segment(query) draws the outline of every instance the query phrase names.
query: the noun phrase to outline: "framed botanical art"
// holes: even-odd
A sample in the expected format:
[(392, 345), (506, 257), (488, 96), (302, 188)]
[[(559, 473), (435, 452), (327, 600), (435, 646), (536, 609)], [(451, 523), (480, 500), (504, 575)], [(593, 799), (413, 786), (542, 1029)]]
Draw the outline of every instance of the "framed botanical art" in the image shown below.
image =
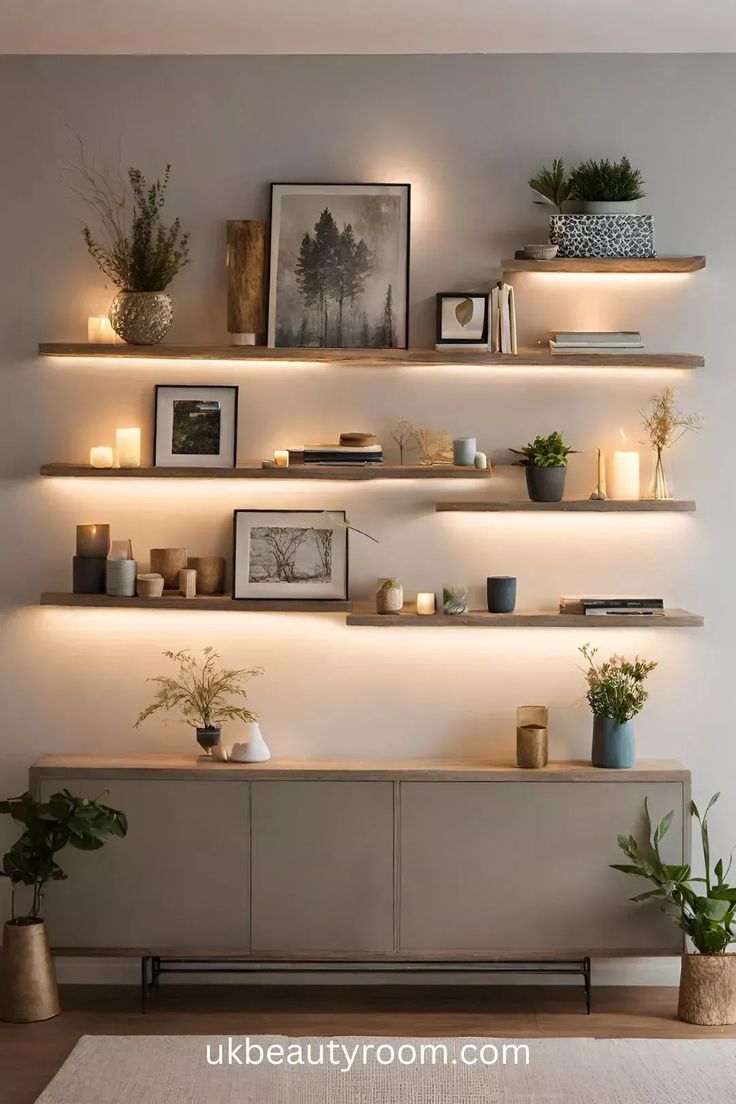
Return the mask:
[(339, 348), (406, 348), (408, 344), (409, 248), (410, 236), (410, 184), (272, 184), (268, 326), (269, 346)]
[(488, 296), (483, 294), (453, 292), (455, 293), (438, 293), (437, 299), (436, 346), (445, 347), (487, 346), (488, 342), (489, 307)]
[(234, 510), (234, 565), (233, 598), (241, 599), (347, 600), (348, 591), (348, 531), (345, 514), (341, 511), (277, 510), (242, 510)]
[(232, 467), (236, 465), (237, 445), (238, 388), (233, 386), (157, 385), (155, 394), (154, 466), (179, 467)]

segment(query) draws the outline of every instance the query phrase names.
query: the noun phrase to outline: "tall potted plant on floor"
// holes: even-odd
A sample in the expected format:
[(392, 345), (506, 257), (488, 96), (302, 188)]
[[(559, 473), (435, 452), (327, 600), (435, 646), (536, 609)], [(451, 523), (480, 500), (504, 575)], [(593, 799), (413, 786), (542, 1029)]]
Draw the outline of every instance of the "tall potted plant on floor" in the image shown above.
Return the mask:
[(680, 927), (695, 948), (694, 953), (686, 950), (682, 957), (678, 1010), (679, 1018), (692, 1024), (719, 1025), (736, 1023), (736, 954), (726, 952), (736, 937), (734, 918), (736, 907), (736, 887), (727, 883), (731, 861), (725, 869), (722, 858), (711, 865), (708, 819), (710, 811), (720, 795), (715, 793), (702, 816), (694, 802), (690, 804), (690, 816), (699, 822), (705, 872), (705, 877), (693, 878), (690, 865), (666, 864), (662, 858), (660, 845), (671, 825), (674, 813), (670, 811), (653, 827), (648, 806), (645, 800), (648, 839), (643, 849), (633, 836), (618, 835), (618, 844), (629, 861), (624, 864), (612, 864), (614, 869), (647, 881), (654, 887), (630, 899), (635, 902), (654, 900), (661, 902), (662, 911)]
[(603, 662), (596, 661), (597, 650), (586, 643), (579, 650), (588, 663), (584, 672), (588, 686), (586, 697), (593, 713), (592, 765), (599, 768), (624, 769), (633, 767), (635, 762), (635, 740), (633, 718), (639, 714), (648, 698), (645, 681), (651, 671), (657, 666), (656, 662), (637, 658), (630, 660), (615, 655)]
[[(0, 1019), (11, 1022), (32, 1022), (48, 1019), (59, 1014), (58, 991), (45, 923), (40, 915), (48, 882), (68, 878), (55, 859), (56, 854), (68, 845), (83, 851), (98, 850), (112, 837), (124, 837), (127, 832), (127, 820), (122, 812), (86, 798), (76, 797), (66, 790), (51, 795), (47, 802), (36, 801), (29, 793), (0, 802), (0, 814), (9, 815), (24, 827), (24, 831), (3, 858), (2, 875), (11, 881), (11, 919), (4, 924), (2, 952), (0, 959)], [(16, 915), (16, 892), (18, 885), (32, 889), (32, 899), (28, 912)]]
[(556, 431), (546, 437), (538, 436), (529, 444), (522, 449), (510, 449), (511, 452), (522, 457), (517, 463), (524, 466), (528, 493), (532, 502), (555, 502), (563, 499), (568, 457), (574, 451), (565, 444), (561, 434)]

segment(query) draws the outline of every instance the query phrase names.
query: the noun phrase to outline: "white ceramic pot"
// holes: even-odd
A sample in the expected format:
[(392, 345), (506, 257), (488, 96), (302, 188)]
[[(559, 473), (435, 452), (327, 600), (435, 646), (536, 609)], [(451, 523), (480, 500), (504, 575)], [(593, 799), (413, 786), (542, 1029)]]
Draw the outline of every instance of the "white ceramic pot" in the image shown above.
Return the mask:
[(108, 559), (106, 563), (106, 595), (132, 597), (136, 594), (136, 580), (137, 566), (136, 561), (127, 559), (123, 560)]
[(580, 205), (581, 213), (599, 215), (634, 214), (638, 212), (639, 200), (631, 200), (629, 201), (581, 201)]
[(234, 743), (228, 751), (228, 760), (243, 763), (268, 761), (271, 757), (271, 753), (261, 733), (260, 727), (257, 722), (251, 722), (244, 725), (248, 737), (247, 742)]

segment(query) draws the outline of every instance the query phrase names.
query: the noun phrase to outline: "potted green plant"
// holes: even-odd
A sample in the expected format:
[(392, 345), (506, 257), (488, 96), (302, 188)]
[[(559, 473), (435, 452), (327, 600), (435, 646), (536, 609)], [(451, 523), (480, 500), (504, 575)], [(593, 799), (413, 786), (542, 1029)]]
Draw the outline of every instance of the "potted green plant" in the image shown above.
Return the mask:
[(568, 457), (574, 451), (565, 444), (560, 432), (555, 432), (546, 437), (538, 436), (529, 444), (522, 449), (510, 449), (513, 453), (522, 457), (517, 463), (525, 467), (526, 480), (529, 497), (534, 502), (554, 502), (563, 499)]
[(172, 166), (166, 165), (163, 179), (149, 185), (141, 171), (132, 167), (127, 172), (127, 187), (123, 177), (99, 169), (85, 159), (83, 147), (80, 140), (78, 164), (69, 167), (77, 179), (74, 190), (92, 210), (100, 225), (101, 241), (95, 238), (88, 226), (84, 226), (83, 235), (89, 252), (105, 275), (120, 289), (110, 306), (109, 316), (113, 329), (126, 342), (138, 345), (156, 344), (166, 335), (173, 321), (173, 305), (166, 290), (175, 276), (189, 261), (189, 234), (182, 233), (178, 217), (169, 225), (163, 224), (161, 217)]
[(648, 806), (645, 800), (648, 839), (643, 849), (633, 836), (618, 835), (618, 844), (628, 860), (626, 864), (613, 864), (614, 869), (648, 881), (654, 888), (632, 897), (633, 902), (660, 901), (662, 910), (685, 934), (695, 949), (695, 954), (686, 949), (682, 956), (678, 1011), (679, 1018), (692, 1024), (719, 1025), (736, 1023), (736, 956), (726, 950), (736, 937), (734, 918), (736, 907), (736, 888), (726, 882), (731, 868), (731, 859), (726, 869), (721, 858), (711, 867), (708, 815), (720, 795), (716, 793), (710, 800), (702, 817), (693, 801), (688, 812), (699, 822), (705, 872), (705, 877), (692, 877), (690, 864), (666, 864), (662, 858), (660, 846), (673, 821), (673, 811), (669, 812), (653, 827)]
[(237, 702), (247, 700), (246, 684), (254, 677), (263, 673), (263, 669), (259, 667), (244, 669), (217, 668), (216, 661), (221, 657), (212, 646), (203, 649), (201, 658), (195, 657), (190, 650), (166, 651), (162, 654), (179, 666), (178, 676), (156, 676), (146, 680), (159, 685), (154, 701), (141, 712), (134, 725), (137, 729), (147, 718), (160, 711), (168, 712), (179, 710), (184, 721), (195, 728), (197, 741), (203, 749), (205, 758), (210, 758), (212, 749), (220, 744), (222, 720), (238, 720), (248, 725), (257, 725), (257, 717), (253, 712)]
[(584, 671), (588, 687), (586, 697), (593, 713), (592, 765), (598, 767), (612, 769), (623, 769), (633, 767), (635, 762), (635, 739), (633, 718), (639, 714), (648, 698), (645, 682), (650, 672), (657, 666), (656, 662), (636, 658), (632, 661), (616, 655), (601, 663), (596, 662), (597, 649), (585, 644), (579, 650), (588, 663)]
[(553, 206), (562, 214), (563, 206), (570, 196), (570, 176), (563, 160), (559, 158), (554, 160), (551, 168), (544, 166), (529, 180), (529, 186), (535, 193), (536, 197), (533, 202), (540, 205)]
[(627, 214), (636, 213), (639, 199), (644, 198), (646, 194), (643, 190), (644, 181), (640, 171), (632, 167), (628, 157), (623, 156), (619, 162), (606, 159), (597, 160), (591, 159), (582, 163), (573, 170), (569, 179), (568, 197), (580, 204), (580, 211), (589, 214)]
[[(0, 1019), (11, 1022), (32, 1022), (48, 1019), (59, 1014), (58, 991), (45, 923), (40, 915), (48, 883), (68, 878), (55, 859), (56, 854), (68, 845), (82, 851), (98, 850), (112, 837), (123, 838), (127, 832), (127, 820), (124, 814), (95, 800), (73, 796), (68, 790), (53, 794), (46, 802), (37, 801), (28, 793), (0, 802), (0, 814), (10, 816), (24, 827), (24, 831), (4, 856), (1, 875), (9, 879), (11, 887), (11, 918), (4, 924), (2, 954), (0, 965)], [(32, 888), (32, 898), (29, 911), (16, 916), (16, 888), (21, 885)]]

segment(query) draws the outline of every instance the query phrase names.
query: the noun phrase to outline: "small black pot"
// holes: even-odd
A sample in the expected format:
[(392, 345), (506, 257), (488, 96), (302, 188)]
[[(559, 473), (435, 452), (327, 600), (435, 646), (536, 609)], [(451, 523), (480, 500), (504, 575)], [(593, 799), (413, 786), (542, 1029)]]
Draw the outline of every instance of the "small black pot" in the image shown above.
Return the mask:
[(556, 502), (562, 500), (564, 493), (566, 473), (567, 469), (565, 465), (546, 467), (539, 467), (528, 464), (525, 468), (528, 494), (532, 502)]
[(514, 611), (516, 599), (516, 587), (517, 581), (515, 577), (488, 577), (487, 582), (487, 603), (488, 611), (492, 613), (509, 613)]
[(221, 728), (217, 726), (209, 726), (196, 729), (196, 737), (197, 741), (204, 751), (206, 755), (210, 754), (212, 748), (219, 744), (221, 733)]

